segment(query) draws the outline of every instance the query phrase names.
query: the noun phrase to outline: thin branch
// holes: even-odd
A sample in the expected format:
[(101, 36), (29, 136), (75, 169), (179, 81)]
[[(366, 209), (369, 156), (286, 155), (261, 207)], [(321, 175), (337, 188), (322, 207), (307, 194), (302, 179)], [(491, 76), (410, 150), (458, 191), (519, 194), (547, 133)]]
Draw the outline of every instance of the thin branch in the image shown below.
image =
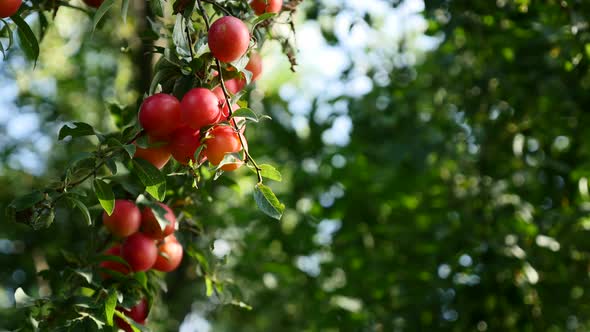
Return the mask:
[[(233, 126), (238, 135), (239, 140), (245, 154), (245, 161), (246, 163), (250, 162), (255, 169), (259, 183), (263, 182), (261, 171), (262, 170), (251, 156), (248, 150), (245, 146), (242, 133), (241, 134), (236, 121), (230, 121), (230, 126), (233, 122)], [(228, 91), (225, 85), (225, 81), (222, 73), (221, 62), (216, 58), (215, 61), (220, 81), (220, 85), (222, 89), (224, 96), (225, 101), (228, 107), (229, 115), (230, 120), (233, 114), (232, 106), (230, 100)], [(197, 0), (197, 4), (199, 8), (201, 15), (205, 21), (207, 32), (210, 28), (210, 24), (209, 19), (202, 5), (202, 1), (206, 0)]]
[(236, 16), (231, 13), (231, 12), (221, 5), (214, 0), (202, 0), (203, 2), (208, 3), (213, 5), (217, 8), (224, 12), (226, 15), (231, 16)]
[(185, 27), (185, 30), (187, 38), (189, 49), (190, 51), (191, 61), (194, 60), (193, 45), (192, 40), (190, 34), (189, 27), (187, 24)]
[[(202, 5), (201, 0), (198, 0), (197, 0), (197, 4), (199, 8), (200, 13), (203, 18), (204, 19), (207, 31), (210, 29), (210, 25), (209, 18), (206, 13)], [(202, 0), (202, 1), (206, 1), (204, 0)]]
[[(92, 171), (81, 179), (78, 180), (67, 184), (63, 183), (65, 184), (60, 188), (56, 190), (59, 192), (62, 192), (69, 188), (75, 187), (76, 186), (84, 182), (96, 174), (97, 170), (99, 169), (106, 164), (106, 160), (102, 160), (100, 163), (96, 164)], [(144, 133), (144, 130), (140, 130), (136, 135), (124, 144), (125, 145), (131, 144), (137, 139)]]
[(66, 189), (74, 187), (84, 182), (94, 175), (99, 168), (103, 166), (106, 162), (103, 160), (95, 166), (93, 170), (87, 175), (81, 179), (70, 183), (66, 185), (63, 186), (63, 188), (58, 189), (58, 192), (65, 191)]
[(125, 145), (131, 144), (146, 132), (143, 129), (139, 131), (135, 136), (125, 143)]

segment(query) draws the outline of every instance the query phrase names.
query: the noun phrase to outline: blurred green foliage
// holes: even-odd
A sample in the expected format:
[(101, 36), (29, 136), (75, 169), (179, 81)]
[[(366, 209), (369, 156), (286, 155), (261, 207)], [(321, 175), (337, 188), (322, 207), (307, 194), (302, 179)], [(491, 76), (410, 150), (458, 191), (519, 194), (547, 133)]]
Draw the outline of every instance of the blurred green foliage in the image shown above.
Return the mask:
[[(214, 263), (210, 276), (228, 281), (222, 292), (209, 296), (194, 260), (185, 260), (180, 271), (167, 276), (168, 291), (158, 299), (149, 320), (154, 331), (176, 330), (191, 309), (209, 320), (214, 331), (584, 331), (590, 329), (589, 246), (585, 238), (590, 227), (589, 158), (588, 135), (590, 95), (590, 4), (586, 1), (425, 1), (429, 35), (442, 37), (442, 43), (415, 66), (397, 66), (388, 73), (387, 84), (373, 84), (373, 90), (359, 98), (340, 96), (330, 103), (347, 102), (346, 114), (354, 123), (349, 145), (326, 144), (321, 135), (332, 126), (334, 118), (317, 122), (318, 104), (314, 102), (308, 118), (308, 135), (300, 136), (285, 119), (294, 117), (279, 94), (264, 96), (262, 107), (275, 121), (266, 121), (247, 131), (251, 151), (259, 158), (280, 166), (284, 181), (271, 185), (288, 210), (279, 224), (257, 212), (251, 198), (252, 177), (241, 177), (247, 170), (212, 181), (191, 195), (199, 202), (193, 216), (203, 229), (180, 238), (207, 254), (207, 260)], [(36, 233), (20, 225), (4, 224), (0, 229), (0, 302), (5, 306), (17, 286), (37, 296), (44, 286), (34, 274), (45, 264), (59, 270), (67, 263), (60, 251), (83, 252), (91, 235), (78, 212), (59, 208), (54, 226)], [(81, 120), (88, 115), (71, 96), (77, 93), (99, 104), (105, 95), (68, 76), (58, 81), (55, 101), (27, 93), (19, 95), (19, 106), (42, 102), (50, 104), (42, 131), (54, 135), (56, 119)], [(71, 155), (84, 147), (76, 142), (52, 150), (46, 174), (35, 176), (11, 167), (8, 158), (16, 150), (5, 147), (0, 180), (0, 207), (61, 172)], [(76, 54), (81, 58), (92, 52), (115, 52), (121, 44), (104, 28)], [(11, 309), (0, 311), (0, 327), (16, 329), (24, 318)], [(77, 78), (94, 77), (97, 85), (108, 83), (116, 73), (100, 71), (90, 76), (92, 68), (80, 66)], [(227, 257), (219, 259), (210, 252), (222, 238), (233, 248)], [(321, 3), (308, 5), (308, 20), (319, 19), (328, 13)], [(135, 65), (126, 54), (115, 56), (122, 69)], [(338, 43), (333, 31), (326, 29), (326, 40)], [(374, 83), (382, 80), (376, 70), (370, 73)], [(252, 307), (245, 310), (236, 299)]]

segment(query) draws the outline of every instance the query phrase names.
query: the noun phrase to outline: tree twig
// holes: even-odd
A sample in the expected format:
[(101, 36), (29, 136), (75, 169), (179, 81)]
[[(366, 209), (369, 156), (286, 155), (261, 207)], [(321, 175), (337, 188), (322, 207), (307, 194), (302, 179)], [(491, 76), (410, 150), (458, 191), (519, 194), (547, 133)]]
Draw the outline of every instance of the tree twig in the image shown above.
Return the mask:
[[(65, 182), (64, 185), (60, 188), (56, 190), (59, 192), (63, 192), (69, 188), (75, 187), (76, 186), (84, 182), (92, 176), (96, 174), (97, 170), (99, 169), (106, 164), (106, 160), (102, 160), (102, 161), (95, 165), (93, 169), (89, 174), (78, 180), (67, 184)], [(144, 133), (144, 130), (140, 130), (136, 135), (124, 144), (125, 145), (131, 144)]]
[(225, 13), (226, 15), (231, 16), (236, 16), (231, 13), (231, 12), (221, 5), (214, 0), (202, 0), (203, 2), (208, 3), (213, 5)]
[[(192, 41), (190, 34), (189, 27), (187, 24), (185, 27), (186, 37), (187, 35), (188, 46), (190, 51), (191, 61), (194, 60), (193, 46)], [(189, 19), (188, 21), (190, 21)]]

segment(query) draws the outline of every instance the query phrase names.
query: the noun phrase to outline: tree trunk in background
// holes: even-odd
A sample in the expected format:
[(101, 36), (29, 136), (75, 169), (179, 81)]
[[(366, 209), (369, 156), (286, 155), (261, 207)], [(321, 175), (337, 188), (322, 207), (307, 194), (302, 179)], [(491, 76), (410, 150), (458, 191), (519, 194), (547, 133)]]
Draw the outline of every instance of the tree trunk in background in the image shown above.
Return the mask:
[[(145, 40), (141, 42), (134, 55), (134, 63), (137, 64), (137, 88), (140, 94), (142, 94), (148, 91), (150, 86), (152, 74), (152, 63), (153, 55), (151, 51), (153, 47), (153, 42)], [(141, 39), (149, 25), (147, 18), (152, 18), (153, 15), (146, 1), (140, 0), (135, 1), (136, 18), (138, 18), (136, 25), (137, 34)]]

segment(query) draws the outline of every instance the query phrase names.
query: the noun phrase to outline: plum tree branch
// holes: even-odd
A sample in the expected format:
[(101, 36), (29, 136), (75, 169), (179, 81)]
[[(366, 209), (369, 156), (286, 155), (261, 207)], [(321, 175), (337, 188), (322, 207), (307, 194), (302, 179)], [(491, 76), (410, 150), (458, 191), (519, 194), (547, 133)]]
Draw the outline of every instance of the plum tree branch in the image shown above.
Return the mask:
[[(219, 59), (215, 58), (216, 67), (219, 74), (220, 84), (228, 110), (230, 122), (230, 126), (233, 126), (235, 131), (238, 135), (239, 140), (245, 154), (245, 161), (246, 163), (250, 162), (255, 169), (258, 179), (258, 183), (263, 183), (262, 173), (261, 172), (262, 170), (251, 156), (249, 152), (244, 143), (244, 139), (242, 134), (241, 134), (236, 121), (231, 121), (233, 113), (232, 107), (228, 91), (225, 85), (225, 81), (223, 77), (221, 63)], [(209, 19), (202, 5), (202, 0), (197, 0), (197, 4), (201, 15), (204, 19), (207, 31), (209, 31), (210, 27)]]
[(231, 16), (235, 16), (228, 10), (220, 4), (213, 0), (201, 0), (204, 2), (212, 5), (224, 12), (226, 15)]
[(185, 28), (185, 32), (187, 37), (188, 45), (190, 52), (191, 61), (195, 60), (194, 59), (193, 44), (193, 43), (191, 38), (188, 23)]
[[(96, 172), (96, 171), (106, 164), (107, 159), (103, 159), (102, 161), (95, 165), (91, 172), (82, 178), (73, 182), (69, 183), (64, 183), (64, 185), (56, 190), (59, 192), (63, 192), (69, 188), (72, 188), (84, 182), (97, 173)], [(126, 145), (131, 144), (141, 136), (144, 132), (144, 130), (140, 130), (134, 137), (127, 141), (124, 145)], [(106, 156), (108, 157), (112, 157), (112, 155), (110, 156)]]

